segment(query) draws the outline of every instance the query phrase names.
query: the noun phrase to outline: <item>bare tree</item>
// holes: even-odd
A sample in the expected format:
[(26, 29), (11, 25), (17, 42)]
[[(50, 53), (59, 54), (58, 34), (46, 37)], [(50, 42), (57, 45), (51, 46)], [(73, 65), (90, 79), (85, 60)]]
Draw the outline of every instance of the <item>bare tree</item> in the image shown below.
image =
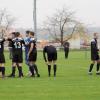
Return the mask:
[(9, 12), (5, 9), (1, 10), (0, 11), (0, 37), (3, 37), (5, 34), (15, 21), (15, 18), (9, 14)]
[[(61, 43), (61, 46), (63, 46), (63, 44), (66, 40), (67, 41), (72, 38), (73, 35), (76, 30), (77, 30), (79, 22), (75, 20), (74, 16), (74, 12), (67, 10), (69, 9), (64, 8), (60, 10), (57, 10), (55, 14), (51, 17), (48, 17), (48, 18), (44, 25), (45, 26), (44, 29), (47, 30), (51, 37), (55, 40)], [(66, 37), (67, 36), (67, 38), (63, 38)]]

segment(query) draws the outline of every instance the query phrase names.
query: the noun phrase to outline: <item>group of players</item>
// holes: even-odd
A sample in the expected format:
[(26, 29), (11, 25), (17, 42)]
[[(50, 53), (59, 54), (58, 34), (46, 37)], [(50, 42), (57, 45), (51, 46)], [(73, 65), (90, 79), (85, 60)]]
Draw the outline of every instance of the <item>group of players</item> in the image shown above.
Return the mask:
[[(38, 78), (39, 76), (40, 78), (40, 75), (38, 71), (38, 68), (36, 64), (37, 58), (37, 50), (36, 41), (34, 37), (34, 35), (35, 33), (31, 31), (26, 31), (26, 37), (24, 38), (22, 38), (20, 33), (18, 32), (12, 32), (12, 39), (11, 37), (9, 38), (4, 38), (0, 39), (0, 71), (2, 74), (2, 78), (6, 77), (5, 76), (5, 63), (4, 48), (4, 43), (5, 41), (9, 41), (10, 45), (10, 51), (12, 55), (12, 73), (7, 77), (12, 77), (14, 78), (15, 76), (16, 68), (18, 68), (19, 76), (18, 76), (19, 78), (24, 77), (22, 68), (23, 58), (23, 45), (25, 48), (25, 61), (29, 69), (30, 75), (30, 77), (35, 77), (36, 74)], [(45, 61), (48, 66), (48, 75), (50, 78), (51, 74), (51, 66), (53, 62), (54, 73), (54, 77), (56, 77), (56, 73), (57, 67), (56, 63), (57, 59), (57, 52), (56, 48), (52, 45), (46, 45), (43, 49), (43, 56)]]
[[(10, 51), (12, 55), (12, 73), (7, 77), (12, 77), (14, 78), (15, 76), (16, 68), (18, 68), (19, 76), (18, 76), (19, 78), (24, 77), (22, 68), (23, 58), (23, 45), (25, 48), (25, 61), (29, 69), (30, 75), (30, 77), (35, 77), (36, 74), (38, 78), (39, 76), (40, 78), (40, 75), (38, 71), (38, 68), (36, 64), (37, 58), (37, 50), (36, 41), (34, 37), (34, 35), (35, 33), (31, 31), (26, 31), (26, 37), (24, 38), (22, 38), (20, 33), (18, 32), (12, 32), (12, 37), (8, 38), (1, 38), (0, 41), (0, 71), (2, 74), (2, 78), (5, 78), (5, 64), (4, 47), (4, 43), (5, 41), (9, 41), (10, 45)], [(56, 63), (57, 59), (57, 52), (56, 48), (52, 45), (46, 45), (45, 47), (44, 45), (43, 52), (43, 56), (45, 61), (48, 66), (48, 75), (50, 78), (51, 74), (51, 67), (53, 63), (54, 74), (54, 77), (56, 77), (57, 65)], [(98, 44), (97, 40), (98, 38), (98, 33), (94, 33), (94, 37), (91, 42), (90, 47), (91, 45), (91, 59), (92, 63), (90, 64), (89, 71), (89, 75), (92, 75), (92, 70), (95, 63), (97, 63), (97, 67), (96, 72), (97, 70), (96, 74), (99, 75), (100, 75), (100, 71), (99, 70), (100, 64)]]

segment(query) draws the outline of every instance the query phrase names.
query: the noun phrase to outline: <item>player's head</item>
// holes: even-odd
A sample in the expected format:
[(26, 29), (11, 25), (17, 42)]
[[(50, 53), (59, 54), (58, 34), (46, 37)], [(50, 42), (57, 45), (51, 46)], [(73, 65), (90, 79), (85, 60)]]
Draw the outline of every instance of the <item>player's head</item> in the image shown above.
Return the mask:
[(16, 37), (15, 36), (15, 32), (10, 33), (12, 34), (12, 38)]
[(20, 35), (20, 33), (19, 32), (15, 32), (15, 37), (19, 37)]
[(51, 46), (52, 45), (53, 47), (53, 43), (48, 42), (44, 45), (47, 46)]
[(28, 37), (30, 32), (28, 29), (26, 32), (26, 37)]
[(35, 33), (31, 31), (29, 33), (29, 37), (34, 37), (34, 35)]
[(94, 33), (94, 38), (98, 39), (99, 35), (98, 37), (98, 33)]

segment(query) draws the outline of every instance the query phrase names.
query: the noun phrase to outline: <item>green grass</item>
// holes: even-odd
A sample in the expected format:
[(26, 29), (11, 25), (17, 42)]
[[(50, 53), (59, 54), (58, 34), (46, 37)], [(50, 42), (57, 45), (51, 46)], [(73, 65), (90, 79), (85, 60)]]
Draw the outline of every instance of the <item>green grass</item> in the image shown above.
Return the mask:
[[(94, 72), (92, 76), (87, 75), (88, 67), (90, 63), (90, 56), (89, 58), (90, 53), (88, 51), (87, 54), (87, 59), (86, 57), (86, 53), (83, 51), (72, 51), (71, 53), (70, 51), (69, 59), (67, 60), (64, 59), (64, 53), (62, 52), (58, 52), (58, 64), (57, 77), (55, 81), (53, 77), (53, 72), (51, 78), (48, 78), (47, 71), (47, 67), (44, 62), (43, 59), (42, 53), (40, 51), (38, 54), (38, 59), (37, 63), (41, 77), (39, 78), (34, 78), (36, 79), (25, 77), (20, 79), (18, 78), (13, 78), (15, 79), (10, 78), (4, 79), (0, 79), (0, 100), (100, 100), (100, 76), (96, 76), (95, 73), (95, 69), (94, 67)], [(6, 60), (6, 73), (7, 75), (10, 74), (11, 70), (11, 62), (9, 59), (8, 54), (9, 53), (5, 52)], [(24, 73), (25, 75), (28, 71), (28, 69), (26, 65), (24, 63), (23, 66)]]

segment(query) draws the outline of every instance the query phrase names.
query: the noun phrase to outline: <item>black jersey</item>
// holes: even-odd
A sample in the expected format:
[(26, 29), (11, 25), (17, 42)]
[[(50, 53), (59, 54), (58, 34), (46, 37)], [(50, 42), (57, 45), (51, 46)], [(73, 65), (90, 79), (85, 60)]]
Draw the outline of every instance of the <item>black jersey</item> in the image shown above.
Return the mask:
[(4, 43), (5, 39), (0, 39), (0, 53), (3, 53), (4, 49)]
[(64, 49), (65, 51), (68, 50), (70, 45), (69, 42), (65, 42), (63, 46), (64, 46)]
[(64, 45), (65, 48), (69, 48), (70, 45), (69, 42), (65, 42)]
[(22, 53), (22, 48), (24, 43), (25, 44), (23, 39), (21, 38), (16, 38), (12, 39), (7, 39), (13, 43), (11, 43), (12, 45), (12, 49), (13, 53), (17, 53), (18, 54)]
[(47, 46), (45, 46), (43, 50), (43, 52), (44, 60), (47, 61), (46, 58), (45, 52), (46, 54), (47, 52), (48, 60), (48, 61), (55, 60), (57, 60), (57, 51), (55, 47), (51, 45)]
[(94, 55), (98, 55), (98, 50), (99, 52), (97, 41), (98, 40), (94, 39), (91, 41), (91, 54)]
[(31, 47), (32, 42), (33, 44), (33, 48), (32, 52), (36, 51), (36, 42), (34, 38), (30, 38), (29, 47), (29, 51)]
[(57, 52), (55, 47), (51, 45), (49, 46), (45, 46), (43, 52), (48, 53)]

